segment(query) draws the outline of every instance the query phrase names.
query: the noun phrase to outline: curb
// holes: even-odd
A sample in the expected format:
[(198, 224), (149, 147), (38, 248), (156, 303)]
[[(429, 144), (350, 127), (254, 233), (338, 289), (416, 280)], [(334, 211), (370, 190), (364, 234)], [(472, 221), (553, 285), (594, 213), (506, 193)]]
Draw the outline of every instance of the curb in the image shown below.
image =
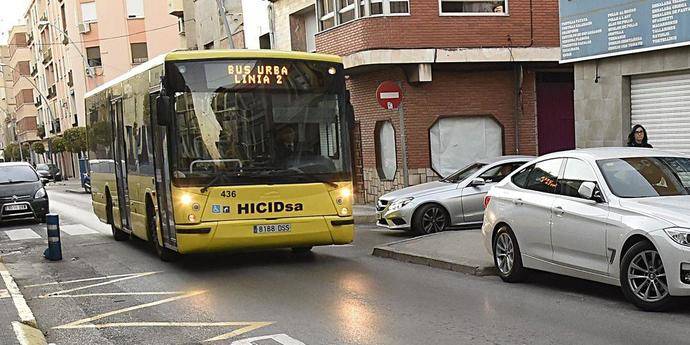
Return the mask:
[(90, 194), (88, 193), (82, 189), (83, 190), (68, 189), (64, 190), (69, 193), (80, 194)]
[[(372, 253), (373, 256), (384, 258), (393, 259), (399, 261), (421, 265), (463, 273), (478, 276), (495, 276), (498, 275), (494, 266), (484, 266), (467, 262), (451, 262), (428, 257), (400, 252), (383, 247), (375, 247)], [(403, 242), (408, 240), (394, 242), (397, 243)]]
[(12, 325), (16, 335), (17, 339), (21, 345), (46, 345), (47, 343), (44, 335), (38, 327), (37, 322), (23, 295), (17, 285), (0, 256), (0, 274), (17, 310), (20, 321), (13, 321)]

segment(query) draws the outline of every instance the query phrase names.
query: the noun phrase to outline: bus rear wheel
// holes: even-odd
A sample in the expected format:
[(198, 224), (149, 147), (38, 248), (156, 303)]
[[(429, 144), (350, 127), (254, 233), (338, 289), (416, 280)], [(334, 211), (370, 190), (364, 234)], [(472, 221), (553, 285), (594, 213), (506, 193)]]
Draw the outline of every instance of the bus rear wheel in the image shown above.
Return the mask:
[(107, 220), (111, 227), (111, 231), (116, 242), (117, 241), (124, 241), (128, 240), (130, 236), (125, 232), (117, 228), (114, 223), (113, 206), (112, 199), (109, 192), (108, 192), (106, 200), (107, 216)]
[(180, 256), (179, 253), (173, 251), (161, 245), (158, 237), (158, 233), (157, 228), (158, 222), (156, 213), (149, 202), (147, 209), (147, 228), (149, 237), (149, 241), (155, 252), (160, 259), (165, 262), (170, 262), (178, 260)]

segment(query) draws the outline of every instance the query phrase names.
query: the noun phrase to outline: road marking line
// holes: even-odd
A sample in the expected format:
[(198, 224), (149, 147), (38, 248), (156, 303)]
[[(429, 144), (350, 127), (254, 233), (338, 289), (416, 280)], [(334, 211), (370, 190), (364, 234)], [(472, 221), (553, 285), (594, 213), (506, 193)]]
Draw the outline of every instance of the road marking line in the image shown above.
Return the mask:
[[(80, 279), (67, 281), (55, 282), (36, 284), (24, 286), (27, 288), (39, 287), (55, 285), (64, 284), (68, 284), (86, 282), (93, 281), (110, 279), (124, 277), (130, 277), (135, 276), (142, 273), (129, 273), (131, 274), (112, 275), (100, 277)], [(160, 273), (160, 271), (154, 273)], [(150, 273), (149, 271), (144, 273)]]
[(45, 337), (41, 331), (37, 329), (19, 322), (13, 321), (12, 326), (18, 341), (20, 345), (40, 345), (47, 344)]
[(257, 329), (273, 324), (275, 322), (257, 322), (251, 324), (247, 326), (233, 331), (222, 335), (205, 340), (202, 342), (210, 342), (222, 340), (226, 340)]
[(35, 318), (25, 299), (10, 273), (4, 264), (0, 261), (0, 274), (8, 291), (11, 296), (16, 309), (20, 318), (20, 321), (24, 324), (37, 328), (37, 323)]
[(0, 299), (9, 298), (11, 297), (8, 290), (6, 289), (0, 289)]
[[(218, 327), (241, 326), (248, 326), (241, 329), (243, 329), (251, 327), (253, 330), (273, 324), (273, 322), (126, 322), (122, 323), (86, 324), (70, 327), (70, 329), (102, 329), (106, 328), (137, 327)], [(238, 330), (232, 332), (236, 332), (240, 330), (239, 328)]]
[(135, 296), (158, 295), (180, 295), (186, 293), (183, 291), (175, 291), (173, 292), (133, 292), (111, 293), (100, 293), (84, 294), (66, 295), (60, 294), (62, 295), (47, 296), (50, 298), (69, 298), (92, 297), (96, 297), (119, 296)]
[(145, 272), (147, 273), (142, 273), (131, 276), (116, 279), (104, 282), (75, 288), (71, 289), (54, 292), (39, 296), (39, 298), (47, 298), (52, 297), (58, 295), (63, 295), (71, 292), (78, 291), (90, 288), (102, 286), (109, 285), (119, 282), (142, 277), (148, 276), (159, 273), (161, 272)]
[(81, 224), (75, 224), (71, 225), (65, 225), (60, 227), (60, 230), (72, 236), (76, 236), (92, 234), (97, 234), (101, 233), (97, 231), (89, 228)]
[(81, 328), (77, 326), (81, 326), (90, 323), (97, 320), (102, 319), (107, 317), (132, 311), (151, 307), (166, 303), (199, 295), (207, 292), (203, 290), (201, 291), (194, 291), (187, 294), (153, 302), (138, 305), (121, 309), (100, 314), (92, 317), (79, 320), (64, 325), (53, 327), (53, 329), (64, 329)]
[(43, 238), (31, 229), (26, 228), (26, 229), (7, 230), (5, 233), (12, 241), (32, 239), (39, 239)]
[(247, 338), (235, 341), (234, 341), (229, 345), (252, 345), (256, 342), (264, 340), (272, 340), (278, 344), (287, 345), (305, 345), (304, 343), (285, 334), (273, 334), (275, 335), (261, 336), (251, 338)]

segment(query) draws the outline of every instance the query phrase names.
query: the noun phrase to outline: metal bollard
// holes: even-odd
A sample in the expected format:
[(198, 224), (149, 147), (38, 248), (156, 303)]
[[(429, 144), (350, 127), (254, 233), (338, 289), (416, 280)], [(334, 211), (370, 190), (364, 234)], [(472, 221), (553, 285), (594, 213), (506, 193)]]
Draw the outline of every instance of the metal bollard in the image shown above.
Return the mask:
[(59, 216), (56, 214), (48, 214), (46, 217), (47, 228), (48, 242), (48, 247), (44, 253), (44, 257), (52, 261), (58, 261), (62, 260), (62, 255), (60, 237)]

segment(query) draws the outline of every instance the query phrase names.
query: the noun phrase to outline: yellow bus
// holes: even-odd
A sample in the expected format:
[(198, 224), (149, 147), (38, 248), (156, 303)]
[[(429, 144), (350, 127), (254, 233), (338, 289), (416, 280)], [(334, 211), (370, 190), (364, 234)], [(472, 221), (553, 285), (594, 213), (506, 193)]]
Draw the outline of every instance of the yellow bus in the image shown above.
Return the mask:
[(238, 50), (173, 51), (140, 65), (118, 78), (98, 87), (86, 95), (87, 126), (93, 210), (101, 221), (111, 225), (114, 239), (120, 241), (134, 236), (151, 242), (161, 259), (170, 260), (181, 254), (217, 251), (274, 248), (291, 248), (298, 253), (309, 252), (313, 246), (346, 244), (353, 242), (351, 131), (353, 117), (341, 59), (337, 56), (292, 52)]

